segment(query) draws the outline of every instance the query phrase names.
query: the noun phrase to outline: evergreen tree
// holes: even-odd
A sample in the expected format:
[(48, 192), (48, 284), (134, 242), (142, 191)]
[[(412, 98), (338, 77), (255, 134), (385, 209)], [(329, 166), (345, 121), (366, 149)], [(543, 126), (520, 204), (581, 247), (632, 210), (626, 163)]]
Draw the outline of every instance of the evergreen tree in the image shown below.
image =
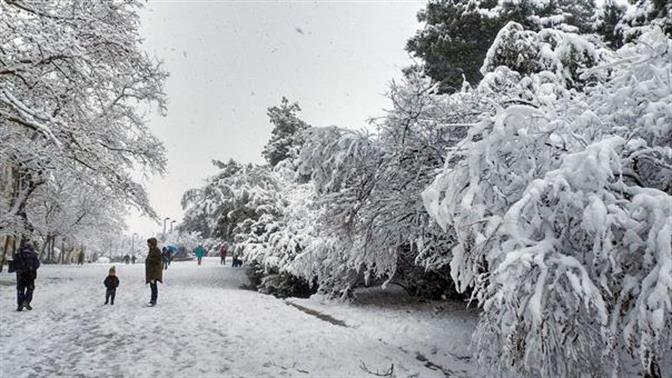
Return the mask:
[(262, 154), (271, 166), (275, 167), (279, 162), (296, 155), (302, 146), (304, 141), (303, 132), (310, 127), (307, 123), (297, 117), (296, 113), (302, 110), (296, 102), (290, 104), (288, 99), (283, 96), (281, 105), (268, 108), (267, 113), (270, 119), (270, 123), (274, 125), (270, 139), (264, 147)]
[(449, 93), (457, 91), (462, 85), (463, 80), (473, 84), (479, 83), (483, 76), (479, 69), (499, 30), (511, 21), (521, 24), (527, 30), (537, 31), (548, 27), (573, 32), (585, 33), (592, 30), (592, 19), (595, 8), (594, 0), (571, 1), (567, 0), (557, 0), (544, 3), (530, 0), (513, 1), (509, 0), (482, 0), (478, 1), (454, 0), (431, 0), (425, 9), (418, 13), (418, 21), (426, 25), (407, 41), (406, 50), (423, 61), (425, 74), (440, 84), (440, 92)]
[(628, 7), (628, 11), (622, 17), (617, 28), (623, 38), (623, 42), (631, 42), (637, 39), (639, 36), (647, 31), (649, 25), (657, 25), (668, 37), (672, 36), (672, 3), (668, 0), (636, 0)]
[(619, 23), (626, 11), (626, 6), (614, 0), (605, 0), (597, 14), (597, 20), (596, 31), (611, 48), (620, 48), (623, 44), (623, 39), (622, 30), (618, 26)]
[[(479, 69), (488, 50), (498, 31), (506, 24), (507, 20), (499, 18), (491, 18), (474, 11), (474, 5), (463, 1), (441, 0), (432, 0), (427, 5), (426, 9), (420, 11), (417, 16), (419, 23), (425, 23), (424, 29), (418, 31), (412, 38), (407, 41), (406, 50), (424, 61), (424, 73), (440, 84), (440, 92), (451, 93), (459, 89), (463, 80), (473, 83), (479, 82), (482, 77)], [(497, 1), (491, 1), (489, 5), (494, 6)]]

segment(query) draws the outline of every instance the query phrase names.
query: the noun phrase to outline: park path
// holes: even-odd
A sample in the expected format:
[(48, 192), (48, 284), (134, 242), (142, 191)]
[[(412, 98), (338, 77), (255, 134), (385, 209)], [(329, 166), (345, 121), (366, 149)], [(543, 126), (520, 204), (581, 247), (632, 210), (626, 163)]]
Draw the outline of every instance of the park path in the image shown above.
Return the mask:
[(374, 376), (362, 369), (363, 364), (372, 372), (385, 372), (394, 363), (393, 376), (446, 376), (445, 372), (435, 368), (399, 347), (358, 331), (356, 327), (341, 326), (312, 315), (279, 299), (240, 288), (247, 282), (243, 270), (220, 266), (217, 259), (207, 258), (201, 267), (194, 262), (174, 262), (165, 273), (164, 284), (159, 286), (159, 298), (157, 307), (146, 308), (150, 290), (144, 284), (144, 265), (116, 264), (120, 284), (114, 306), (104, 306), (104, 288), (102, 282), (111, 264), (92, 264), (81, 266), (43, 266), (39, 271), (32, 311), (15, 312), (14, 274), (0, 273), (0, 377), (82, 376), (89, 377), (113, 376), (128, 377), (186, 377), (251, 376), (257, 377)]

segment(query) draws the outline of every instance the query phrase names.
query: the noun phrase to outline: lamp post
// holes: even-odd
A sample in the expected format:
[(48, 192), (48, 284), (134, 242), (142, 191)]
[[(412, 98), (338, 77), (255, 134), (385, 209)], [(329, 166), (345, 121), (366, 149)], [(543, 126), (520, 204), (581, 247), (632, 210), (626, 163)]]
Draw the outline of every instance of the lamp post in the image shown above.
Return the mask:
[(177, 221), (176, 220), (172, 220), (170, 224), (170, 231), (172, 234), (174, 226), (174, 225)]
[(131, 240), (132, 244), (132, 249), (131, 247), (132, 253), (133, 256), (135, 254), (134, 245), (134, 240), (137, 235), (138, 237), (138, 234), (137, 233), (133, 233)]
[(166, 221), (170, 219), (170, 217), (166, 217), (165, 219), (164, 217), (163, 224), (163, 237), (162, 235), (164, 242), (166, 238)]

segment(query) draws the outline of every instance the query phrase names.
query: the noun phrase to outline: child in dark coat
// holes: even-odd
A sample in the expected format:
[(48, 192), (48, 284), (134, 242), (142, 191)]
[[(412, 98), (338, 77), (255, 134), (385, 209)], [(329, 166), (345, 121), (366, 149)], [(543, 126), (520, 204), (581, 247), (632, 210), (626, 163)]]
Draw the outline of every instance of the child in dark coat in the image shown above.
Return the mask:
[(116, 276), (116, 271), (114, 266), (112, 266), (109, 271), (108, 275), (104, 281), (104, 284), (106, 288), (105, 304), (108, 304), (108, 300), (112, 306), (114, 302), (116, 291), (116, 289), (119, 285), (119, 280)]

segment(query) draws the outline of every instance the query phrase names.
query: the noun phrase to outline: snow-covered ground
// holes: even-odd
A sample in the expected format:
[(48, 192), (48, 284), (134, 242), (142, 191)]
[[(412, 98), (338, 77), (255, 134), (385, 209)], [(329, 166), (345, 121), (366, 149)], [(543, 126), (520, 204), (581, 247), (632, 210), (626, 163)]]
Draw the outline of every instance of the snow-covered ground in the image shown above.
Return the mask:
[(239, 288), (247, 282), (243, 270), (220, 266), (217, 259), (206, 258), (202, 267), (193, 262), (173, 263), (164, 276), (164, 284), (159, 287), (158, 307), (146, 308), (150, 289), (144, 285), (144, 268), (142, 264), (116, 266), (120, 284), (114, 306), (104, 306), (104, 288), (102, 283), (110, 264), (94, 264), (82, 266), (43, 266), (38, 273), (32, 311), (15, 312), (14, 274), (0, 274), (0, 377), (50, 376), (55, 375), (96, 377), (103, 376), (145, 377), (282, 376), (375, 376), (365, 371), (385, 373), (394, 365), (393, 376), (443, 377), (472, 375), (467, 352), (469, 340), (477, 315), (460, 304), (420, 304), (399, 297), (394, 291), (383, 292), (372, 290), (361, 293), (357, 302), (351, 305), (323, 301), (319, 298), (283, 300)]

